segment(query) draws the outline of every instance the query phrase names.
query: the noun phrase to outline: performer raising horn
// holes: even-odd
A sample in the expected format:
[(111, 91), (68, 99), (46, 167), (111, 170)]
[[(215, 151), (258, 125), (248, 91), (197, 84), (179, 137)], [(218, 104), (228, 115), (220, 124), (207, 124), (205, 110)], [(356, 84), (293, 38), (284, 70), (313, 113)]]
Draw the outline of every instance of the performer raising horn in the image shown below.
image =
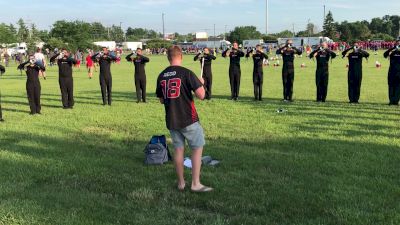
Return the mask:
[(92, 60), (94, 61), (98, 61), (98, 62), (100, 66), (100, 81), (101, 91), (102, 95), (103, 105), (107, 104), (111, 106), (112, 100), (112, 80), (111, 67), (111, 63), (116, 61), (117, 59), (114, 55), (110, 54), (107, 48), (103, 46), (103, 51), (96, 54), (92, 56)]
[(212, 54), (210, 54), (210, 50), (208, 48), (204, 48), (203, 53), (204, 54), (199, 53), (194, 57), (194, 61), (195, 61), (199, 60), (201, 65), (201, 70), (202, 77), (204, 80), (204, 85), (206, 93), (205, 98), (205, 99), (210, 100), (211, 100), (212, 92), (212, 70), (211, 66), (212, 64), (212, 60), (216, 60), (216, 57)]
[(61, 52), (61, 53), (54, 55), (50, 60), (50, 62), (54, 63), (57, 58), (57, 64), (59, 68), (59, 82), (62, 98), (62, 102), (64, 110), (65, 109), (72, 109), (74, 105), (73, 88), (72, 66), (76, 64), (77, 63), (76, 61), (64, 47)]
[(132, 57), (135, 53), (132, 53), (127, 56), (126, 59), (129, 62), (133, 62), (133, 63), (135, 67), (135, 73), (134, 78), (135, 76), (135, 82), (137, 98), (137, 103), (140, 103), (141, 99), (145, 104), (146, 100), (146, 77), (145, 66), (150, 60), (146, 57), (142, 55), (142, 50), (141, 48), (137, 48), (136, 53), (136, 55), (133, 59)]
[(329, 76), (329, 60), (335, 58), (337, 55), (329, 49), (328, 48), (328, 44), (324, 41), (321, 46), (312, 52), (310, 53), (309, 57), (311, 60), (314, 56), (317, 60), (316, 78), (317, 94), (317, 102), (325, 102), (326, 100), (328, 88)]
[[(263, 66), (264, 60), (268, 60), (268, 54), (264, 53), (261, 45), (257, 45), (256, 48), (255, 52), (252, 56), (254, 62), (253, 73), (253, 74), (254, 96), (256, 101), (262, 101), (262, 96), (263, 76)], [(252, 51), (248, 51), (246, 55), (246, 58), (250, 57), (250, 55)]]
[[(361, 87), (362, 79), (362, 62), (363, 58), (367, 58), (369, 57), (369, 53), (360, 49), (357, 43), (352, 47), (347, 49), (343, 52), (342, 53), (342, 58), (347, 57), (348, 57), (349, 62), (348, 77), (348, 91), (349, 103), (351, 103), (358, 104), (359, 102)], [(351, 51), (351, 53), (347, 53)]]
[(298, 49), (293, 46), (293, 41), (289, 39), (288, 41), (287, 39), (286, 45), (280, 48), (276, 51), (276, 54), (282, 54), (283, 60), (282, 74), (283, 88), (283, 97), (284, 97), (283, 101), (292, 101), (293, 90), (294, 78), (295, 75), (294, 70), (294, 62), (295, 54), (301, 55), (302, 51)]
[(27, 94), (30, 107), (30, 114), (32, 115), (37, 114), (41, 114), (41, 108), (40, 99), (41, 91), (41, 87), (39, 79), (39, 75), (40, 71), (45, 71), (45, 68), (41, 62), (36, 61), (35, 56), (31, 54), (28, 61), (19, 65), (18, 68), (20, 70), (26, 69), (27, 80), (26, 85)]
[(242, 51), (238, 49), (238, 43), (234, 41), (232, 50), (227, 49), (227, 50), (222, 53), (223, 58), (228, 57), (230, 58), (229, 76), (230, 80), (231, 92), (231, 100), (233, 100), (237, 101), (239, 97), (240, 82), (241, 78), (240, 58), (245, 56), (245, 55)]
[(387, 50), (384, 54), (385, 59), (386, 58), (390, 57), (390, 65), (388, 75), (389, 94), (389, 98), (390, 102), (389, 105), (399, 105), (400, 95), (400, 36), (396, 43), (396, 46), (392, 48)]

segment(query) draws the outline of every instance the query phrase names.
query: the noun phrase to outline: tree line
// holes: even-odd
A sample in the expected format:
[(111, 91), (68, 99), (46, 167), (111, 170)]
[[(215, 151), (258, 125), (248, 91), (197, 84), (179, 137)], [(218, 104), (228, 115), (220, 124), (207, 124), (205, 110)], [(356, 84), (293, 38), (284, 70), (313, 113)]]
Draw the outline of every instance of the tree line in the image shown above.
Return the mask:
[[(150, 40), (148, 47), (153, 48), (169, 45), (170, 43), (162, 40), (162, 34), (150, 29), (128, 27), (125, 31), (119, 26), (114, 25), (107, 27), (101, 23), (97, 22), (90, 23), (82, 21), (69, 21), (63, 20), (57, 21), (51, 26), (49, 30), (39, 30), (34, 23), (26, 23), (23, 19), (19, 19), (16, 24), (10, 24), (0, 23), (0, 44), (7, 44), (24, 42), (28, 43), (28, 47), (34, 48), (36, 42), (45, 42), (47, 47), (51, 48), (60, 47), (66, 47), (72, 50), (79, 49), (93, 48), (93, 42), (98, 41), (114, 41), (118, 42), (129, 41), (138, 41), (144, 39)], [(380, 18), (374, 18), (369, 21), (365, 20), (352, 22), (344, 21), (339, 23), (334, 20), (332, 12), (329, 11), (325, 19), (322, 31), (318, 32), (314, 23), (308, 23), (304, 30), (294, 33), (288, 29), (277, 33), (266, 35), (259, 32), (255, 26), (242, 26), (236, 27), (231, 31), (223, 35), (231, 42), (236, 41), (240, 43), (244, 40), (249, 39), (264, 39), (265, 41), (272, 40), (282, 37), (317, 36), (325, 36), (329, 37), (335, 41), (344, 41), (349, 42), (371, 40), (377, 39), (381, 40), (390, 41), (398, 37), (400, 16), (396, 15), (386, 15)], [(194, 41), (195, 35), (191, 33), (187, 34), (174, 33), (174, 42)]]

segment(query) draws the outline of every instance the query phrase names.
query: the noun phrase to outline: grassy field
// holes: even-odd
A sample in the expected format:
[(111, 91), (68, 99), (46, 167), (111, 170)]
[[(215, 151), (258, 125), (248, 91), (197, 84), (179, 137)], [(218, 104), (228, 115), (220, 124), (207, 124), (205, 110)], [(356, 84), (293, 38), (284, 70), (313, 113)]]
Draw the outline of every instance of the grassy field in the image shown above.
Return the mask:
[[(154, 95), (156, 76), (168, 64), (165, 57), (153, 56), (147, 67), (149, 104), (136, 104), (133, 82), (133, 66), (125, 62), (112, 66), (114, 103), (112, 107), (102, 106), (98, 75), (92, 80), (88, 79), (84, 68), (74, 73), (76, 105), (73, 110), (62, 110), (56, 67), (48, 69), (48, 80), (42, 80), (42, 115), (30, 117), (25, 88), (25, 78), (13, 65), (0, 80), (5, 123), (0, 123), (0, 224), (97, 224), (274, 224), (278, 225), (351, 224), (400, 224), (400, 108), (387, 106), (387, 75), (388, 63), (380, 55), (372, 55), (368, 63), (364, 63), (364, 76), (360, 105), (348, 105), (346, 60), (336, 59), (331, 66), (328, 102), (323, 104), (315, 103), (315, 63), (304, 58), (296, 60), (296, 74), (294, 92), (295, 103), (289, 104), (282, 103), (281, 68), (266, 67), (265, 71), (264, 102), (252, 102), (252, 61), (243, 60), (242, 67), (241, 99), (237, 102), (227, 100), (230, 94), (228, 80), (228, 60), (220, 58), (213, 64), (214, 78), (214, 100), (196, 103), (206, 134), (207, 145), (204, 153), (222, 161), (218, 167), (203, 167), (202, 174), (203, 183), (215, 187), (215, 192), (207, 194), (179, 193), (175, 187), (175, 174), (172, 164), (156, 167), (143, 166), (143, 149), (153, 134), (168, 134), (164, 120), (164, 110)], [(184, 64), (198, 73), (200, 65), (187, 56)], [(383, 69), (375, 69), (375, 59), (382, 62)], [(275, 113), (280, 107), (289, 111), (282, 114)], [(301, 62), (307, 63), (308, 68), (300, 69)], [(186, 170), (188, 181), (191, 170)]]

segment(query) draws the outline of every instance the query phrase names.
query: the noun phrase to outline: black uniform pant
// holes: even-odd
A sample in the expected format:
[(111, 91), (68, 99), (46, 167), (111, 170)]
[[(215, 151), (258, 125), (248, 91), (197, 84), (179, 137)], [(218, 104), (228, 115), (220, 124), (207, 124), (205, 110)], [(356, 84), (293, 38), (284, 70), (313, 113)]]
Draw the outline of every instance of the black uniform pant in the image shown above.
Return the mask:
[(30, 107), (31, 114), (40, 113), (41, 109), (40, 100), (41, 90), (41, 86), (39, 81), (33, 81), (31, 82), (27, 82), (26, 85), (27, 94), (28, 100)]
[(389, 92), (389, 96), (390, 104), (394, 105), (398, 105), (400, 100), (400, 74), (389, 74), (388, 78)]
[(205, 90), (205, 99), (206, 99), (210, 100), (212, 96), (212, 75), (211, 68), (207, 69), (205, 66), (203, 73), (204, 84)]
[(326, 100), (328, 90), (329, 74), (328, 70), (323, 68), (321, 69), (317, 69), (316, 76), (317, 97), (317, 101), (321, 102), (325, 102)]
[(292, 99), (293, 92), (294, 76), (294, 68), (292, 67), (284, 67), (282, 73), (283, 90), (283, 94), (284, 100), (288, 100), (291, 101)]
[(137, 99), (138, 102), (142, 100), (144, 102), (146, 102), (146, 76), (144, 75), (139, 75), (141, 76), (135, 75), (135, 85), (136, 89)]
[(350, 103), (358, 103), (359, 101), (361, 89), (362, 78), (362, 74), (360, 73), (349, 72), (348, 77), (348, 95)]
[(1, 101), (0, 103), (0, 121), (3, 117), (2, 116), (2, 112)]
[(111, 75), (107, 76), (102, 76), (101, 74), (100, 78), (100, 82), (102, 97), (104, 106), (108, 102), (109, 105), (111, 105), (112, 101), (112, 77)]
[(259, 69), (255, 69), (253, 73), (253, 77), (254, 93), (255, 100), (262, 100), (262, 95), (263, 77), (263, 73), (262, 68), (257, 68)]
[(62, 103), (64, 108), (71, 108), (74, 106), (73, 87), (73, 78), (71, 77), (61, 77), (59, 78), (59, 82), (62, 98)]
[(229, 74), (231, 91), (231, 98), (237, 98), (239, 97), (239, 93), (241, 76), (241, 72), (240, 65), (231, 65), (229, 70)]

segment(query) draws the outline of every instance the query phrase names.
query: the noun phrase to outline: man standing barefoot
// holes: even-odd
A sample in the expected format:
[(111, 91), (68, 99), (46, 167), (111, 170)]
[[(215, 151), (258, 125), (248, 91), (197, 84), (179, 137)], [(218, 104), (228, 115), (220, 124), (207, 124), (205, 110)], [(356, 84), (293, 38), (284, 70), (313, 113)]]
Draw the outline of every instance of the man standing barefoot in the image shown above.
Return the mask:
[(209, 192), (213, 190), (212, 188), (202, 185), (200, 181), (201, 160), (203, 149), (205, 142), (203, 129), (200, 124), (198, 115), (194, 104), (193, 91), (197, 98), (203, 100), (205, 97), (205, 91), (202, 83), (204, 83), (203, 79), (199, 80), (193, 72), (181, 66), (183, 58), (181, 48), (177, 46), (173, 46), (168, 49), (167, 54), (170, 65), (158, 76), (156, 94), (162, 104), (164, 104), (166, 113), (166, 124), (170, 132), (175, 150), (174, 159), (175, 166), (178, 179), (178, 189), (182, 191), (185, 189), (184, 168), (184, 150), (185, 140), (187, 140), (189, 146), (192, 150), (192, 175), (191, 192)]

